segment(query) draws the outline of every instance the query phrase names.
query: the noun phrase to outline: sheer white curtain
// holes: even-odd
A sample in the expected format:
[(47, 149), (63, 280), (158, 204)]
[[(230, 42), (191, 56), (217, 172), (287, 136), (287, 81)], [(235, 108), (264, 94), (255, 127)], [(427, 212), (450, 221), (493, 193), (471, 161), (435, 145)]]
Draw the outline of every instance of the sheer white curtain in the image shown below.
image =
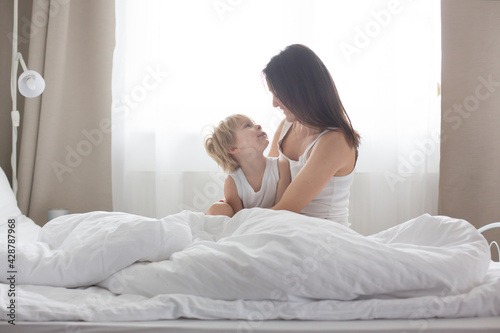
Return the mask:
[(351, 193), (350, 220), (354, 229), (365, 234), (370, 234), (424, 213), (436, 214), (439, 153), (440, 104), (438, 90), (440, 75), (440, 1), (395, 1), (269, 0), (265, 1), (207, 0), (176, 1), (162, 0), (116, 0), (117, 26), (113, 73), (113, 185), (114, 209), (149, 216), (161, 217), (187, 209), (202, 212), (213, 202), (221, 198), (224, 175), (203, 149), (203, 140), (207, 127), (234, 113), (248, 114), (269, 133), (273, 133), (282, 118), (280, 112), (272, 108), (270, 97), (262, 82), (261, 71), (271, 57), (289, 44), (301, 43), (309, 46), (321, 57), (330, 70), (351, 120), (362, 136), (362, 142), (355, 180)]

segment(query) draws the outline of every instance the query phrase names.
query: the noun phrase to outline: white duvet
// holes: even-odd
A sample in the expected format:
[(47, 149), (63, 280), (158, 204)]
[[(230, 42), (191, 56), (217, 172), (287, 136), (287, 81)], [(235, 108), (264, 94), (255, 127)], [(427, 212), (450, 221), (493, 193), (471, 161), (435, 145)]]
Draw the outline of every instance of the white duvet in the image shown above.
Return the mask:
[[(152, 219), (124, 213), (97, 212), (59, 217), (41, 228), (35, 241), (23, 241), (23, 227), (16, 229), (19, 241), (16, 245), (16, 296), (18, 320), (79, 320), (98, 321), (174, 319), (180, 317), (217, 319), (332, 319), (414, 318), (500, 315), (500, 269), (490, 262), (490, 252), (485, 240), (472, 225), (465, 221), (441, 216), (424, 215), (372, 236), (365, 237), (340, 224), (287, 212), (255, 208), (242, 210), (232, 218), (211, 216), (187, 211), (161, 219)], [(5, 273), (0, 280), (0, 315), (5, 321), (9, 286)], [(7, 258), (6, 234), (0, 240), (0, 258)], [(9, 272), (7, 259), (1, 259), (0, 266), (2, 272)]]

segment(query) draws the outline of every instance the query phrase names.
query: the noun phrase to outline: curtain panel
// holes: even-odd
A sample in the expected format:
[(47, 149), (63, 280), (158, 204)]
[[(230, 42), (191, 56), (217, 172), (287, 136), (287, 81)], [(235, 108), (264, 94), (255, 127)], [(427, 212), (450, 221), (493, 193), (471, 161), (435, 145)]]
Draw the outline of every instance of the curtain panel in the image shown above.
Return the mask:
[(354, 229), (364, 234), (374, 233), (424, 213), (437, 214), (440, 120), (440, 4), (436, 1), (243, 1), (150, 1), (125, 0), (116, 2), (116, 47), (113, 64), (113, 201), (114, 209), (159, 218), (185, 209), (203, 211), (223, 196), (222, 186), (225, 176), (203, 149), (203, 139), (208, 129), (230, 114), (243, 112), (260, 124), (271, 137), (284, 115), (272, 108), (270, 96), (263, 83), (261, 72), (271, 57), (289, 44), (302, 43), (314, 50), (328, 67), (338, 88), (341, 99), (355, 127), (363, 137), (350, 200), (350, 221)]
[[(0, 42), (0, 57), (2, 60), (0, 67), (0, 79), (3, 83), (0, 87), (0, 109), (3, 110), (0, 114), (0, 142), (2, 143), (0, 147), (0, 165), (8, 178), (12, 185), (12, 166), (11, 162), (12, 152), (12, 124), (11, 113), (7, 111), (12, 110), (12, 97), (9, 82), (11, 75), (12, 68), (11, 64), (12, 54), (13, 26), (13, 15), (14, 1), (0, 1), (0, 35), (4, 37)], [(32, 0), (28, 1), (21, 1), (18, 8), (19, 12), (18, 17), (31, 17), (32, 7)], [(18, 42), (18, 52), (26, 56), (29, 50), (29, 43), (22, 40)], [(22, 118), (22, 113), (24, 109), (24, 97), (18, 91), (17, 98), (17, 106)], [(19, 136), (22, 128), (18, 127), (18, 134)], [(16, 153), (19, 154), (19, 148)]]
[(110, 118), (112, 57), (114, 48), (114, 0), (58, 0), (48, 1), (34, 0), (31, 19), (19, 19), (29, 25), (19, 30), (22, 38), (30, 43), (28, 66), (42, 74), (46, 82), (46, 88), (42, 96), (34, 99), (26, 99), (23, 119), (19, 167), (19, 185), (18, 200), (21, 211), (42, 226), (47, 220), (47, 210), (53, 208), (66, 208), (72, 213), (112, 209), (111, 188), (111, 122)]
[[(442, 1), (443, 79), (441, 164), (440, 173), (439, 213), (445, 215), (466, 219), (477, 227), (500, 220), (500, 130), (500, 53), (500, 1)], [(500, 232), (492, 230), (484, 234), (491, 241), (500, 238)]]

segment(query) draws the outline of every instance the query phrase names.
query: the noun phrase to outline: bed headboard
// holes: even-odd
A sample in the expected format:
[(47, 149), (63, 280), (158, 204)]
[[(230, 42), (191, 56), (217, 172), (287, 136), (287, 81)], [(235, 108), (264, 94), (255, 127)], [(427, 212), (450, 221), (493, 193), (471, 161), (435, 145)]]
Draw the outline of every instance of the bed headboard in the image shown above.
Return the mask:
[[(480, 231), (478, 232), (483, 233), (489, 230), (496, 229), (500, 230), (500, 222), (496, 222), (485, 225), (477, 230)], [(500, 248), (498, 243), (497, 240), (494, 240), (490, 242), (490, 248), (496, 249), (496, 252), (498, 256), (499, 259), (500, 257)]]

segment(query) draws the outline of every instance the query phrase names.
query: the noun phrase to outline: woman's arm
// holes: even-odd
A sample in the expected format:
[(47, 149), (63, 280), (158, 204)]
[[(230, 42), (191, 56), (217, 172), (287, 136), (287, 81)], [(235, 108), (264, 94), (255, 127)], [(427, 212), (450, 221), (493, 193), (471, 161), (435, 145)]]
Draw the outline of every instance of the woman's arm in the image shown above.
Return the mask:
[(237, 188), (233, 178), (231, 176), (227, 176), (224, 184), (224, 188), (225, 202), (230, 205), (233, 210), (234, 214), (235, 214), (242, 209), (243, 209), (243, 205), (241, 199), (239, 198)]
[(272, 140), (270, 150), (268, 154), (269, 157), (278, 157), (279, 155), (278, 145), (279, 137), (281, 133), (285, 120), (286, 119), (283, 119), (277, 129)]
[(312, 149), (306, 163), (285, 191), (281, 199), (272, 209), (279, 210), (287, 210), (295, 212), (299, 212), (317, 196), (328, 182), (334, 175), (341, 176), (349, 174), (355, 166), (355, 149), (350, 147), (347, 142), (343, 133), (338, 131), (332, 131), (323, 135), (316, 143)]
[(275, 203), (278, 203), (281, 199), (286, 189), (290, 183), (291, 181), (291, 175), (290, 168), (288, 160), (287, 160), (283, 158), (279, 158), (277, 162), (278, 164), (279, 181), (278, 181), (276, 194)]

